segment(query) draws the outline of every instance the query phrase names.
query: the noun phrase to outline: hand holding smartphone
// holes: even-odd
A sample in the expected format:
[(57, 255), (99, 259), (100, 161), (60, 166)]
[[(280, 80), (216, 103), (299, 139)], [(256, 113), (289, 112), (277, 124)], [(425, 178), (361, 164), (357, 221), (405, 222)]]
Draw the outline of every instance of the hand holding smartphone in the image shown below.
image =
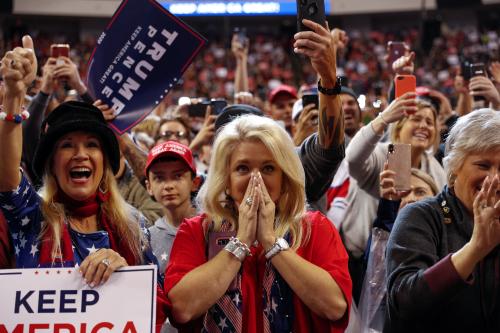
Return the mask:
[(325, 10), (324, 0), (296, 0), (297, 8), (297, 21), (298, 31), (306, 31), (311, 29), (305, 26), (302, 22), (303, 19), (307, 19), (317, 23), (321, 25), (321, 26), (325, 26), (326, 19)]
[(388, 167), (389, 169), (395, 172), (394, 182), (394, 186), (397, 191), (406, 191), (411, 190), (411, 144), (395, 143), (391, 143), (388, 147), (388, 155), (387, 153)]

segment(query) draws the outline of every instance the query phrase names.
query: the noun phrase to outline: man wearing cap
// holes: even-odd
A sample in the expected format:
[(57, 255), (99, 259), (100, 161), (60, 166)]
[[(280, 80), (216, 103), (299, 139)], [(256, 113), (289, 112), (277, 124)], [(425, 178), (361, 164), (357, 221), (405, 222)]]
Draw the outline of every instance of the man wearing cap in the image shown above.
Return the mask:
[[(145, 169), (146, 185), (149, 194), (164, 207), (165, 213), (163, 217), (159, 218), (149, 230), (151, 235), (151, 248), (159, 263), (160, 274), (163, 279), (173, 243), (179, 226), (185, 218), (190, 218), (196, 214), (196, 210), (192, 204), (191, 197), (192, 192), (196, 191), (200, 183), (200, 178), (196, 176), (196, 168), (191, 149), (182, 144), (174, 141), (167, 141), (152, 148), (148, 155)], [(178, 332), (167, 320), (162, 327), (161, 333)]]
[(288, 133), (292, 133), (292, 112), (293, 106), (297, 98), (297, 92), (295, 88), (291, 86), (282, 84), (271, 91), (269, 95), (270, 111), (270, 115), (274, 120), (279, 122), (283, 124)]
[(196, 211), (191, 201), (191, 193), (195, 191), (199, 185), (200, 178), (196, 176), (196, 168), (191, 150), (186, 146), (177, 142), (171, 141), (167, 141), (152, 148), (148, 155), (145, 169), (146, 181), (146, 186), (149, 193), (155, 200), (164, 207), (165, 212), (164, 216), (155, 221), (155, 225), (149, 228), (151, 235), (151, 245), (154, 253), (158, 260), (161, 275), (163, 275), (167, 264), (169, 255), (178, 227), (184, 219), (194, 216)]

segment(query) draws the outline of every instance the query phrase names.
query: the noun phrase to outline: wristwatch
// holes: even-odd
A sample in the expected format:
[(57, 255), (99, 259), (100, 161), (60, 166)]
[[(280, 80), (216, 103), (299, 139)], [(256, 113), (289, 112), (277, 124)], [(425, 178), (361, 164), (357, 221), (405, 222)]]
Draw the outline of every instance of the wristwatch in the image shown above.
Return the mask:
[(287, 241), (283, 238), (277, 238), (275, 242), (271, 248), (266, 251), (265, 256), (267, 260), (269, 260), (276, 255), (282, 251), (288, 250), (289, 249), (289, 245)]
[(341, 93), (341, 89), (342, 85), (341, 78), (340, 76), (337, 76), (335, 86), (332, 88), (326, 88), (322, 86), (321, 85), (321, 79), (318, 80), (318, 82), (317, 87), (319, 92), (325, 95), (333, 96)]

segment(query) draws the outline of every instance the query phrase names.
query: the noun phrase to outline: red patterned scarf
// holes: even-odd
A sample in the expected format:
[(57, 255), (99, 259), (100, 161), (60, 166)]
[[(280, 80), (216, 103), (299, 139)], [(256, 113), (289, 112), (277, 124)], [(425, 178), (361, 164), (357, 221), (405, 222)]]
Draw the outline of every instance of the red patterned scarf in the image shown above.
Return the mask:
[[(42, 238), (40, 252), (40, 265), (45, 266), (52, 266), (52, 262), (56, 266), (74, 266), (74, 258), (71, 237), (67, 227), (66, 223), (63, 223), (61, 237), (61, 253), (52, 259), (53, 236), (51, 232), (47, 232)], [(82, 201), (75, 200), (66, 195), (63, 191), (59, 191), (55, 197), (55, 201), (63, 204), (69, 215), (79, 217), (88, 217), (99, 213), (101, 203), (106, 202), (109, 198), (109, 192), (103, 193), (99, 191), (87, 199)], [(136, 260), (129, 246), (118, 238), (118, 234), (115, 226), (109, 220), (105, 214), (99, 214), (101, 226), (108, 234), (111, 248), (124, 257), (129, 265), (136, 265)]]

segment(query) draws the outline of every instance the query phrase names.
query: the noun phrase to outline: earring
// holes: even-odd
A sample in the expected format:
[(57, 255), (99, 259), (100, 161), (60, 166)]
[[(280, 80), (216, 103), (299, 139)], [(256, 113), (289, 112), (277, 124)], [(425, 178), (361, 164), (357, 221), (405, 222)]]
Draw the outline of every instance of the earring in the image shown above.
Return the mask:
[(106, 194), (108, 190), (109, 189), (105, 188), (104, 182), (101, 181), (101, 182), (98, 187), (99, 192), (102, 194)]
[(449, 178), (450, 186), (451, 187), (452, 187), (456, 184), (455, 183), (457, 177), (456, 174), (451, 174)]

